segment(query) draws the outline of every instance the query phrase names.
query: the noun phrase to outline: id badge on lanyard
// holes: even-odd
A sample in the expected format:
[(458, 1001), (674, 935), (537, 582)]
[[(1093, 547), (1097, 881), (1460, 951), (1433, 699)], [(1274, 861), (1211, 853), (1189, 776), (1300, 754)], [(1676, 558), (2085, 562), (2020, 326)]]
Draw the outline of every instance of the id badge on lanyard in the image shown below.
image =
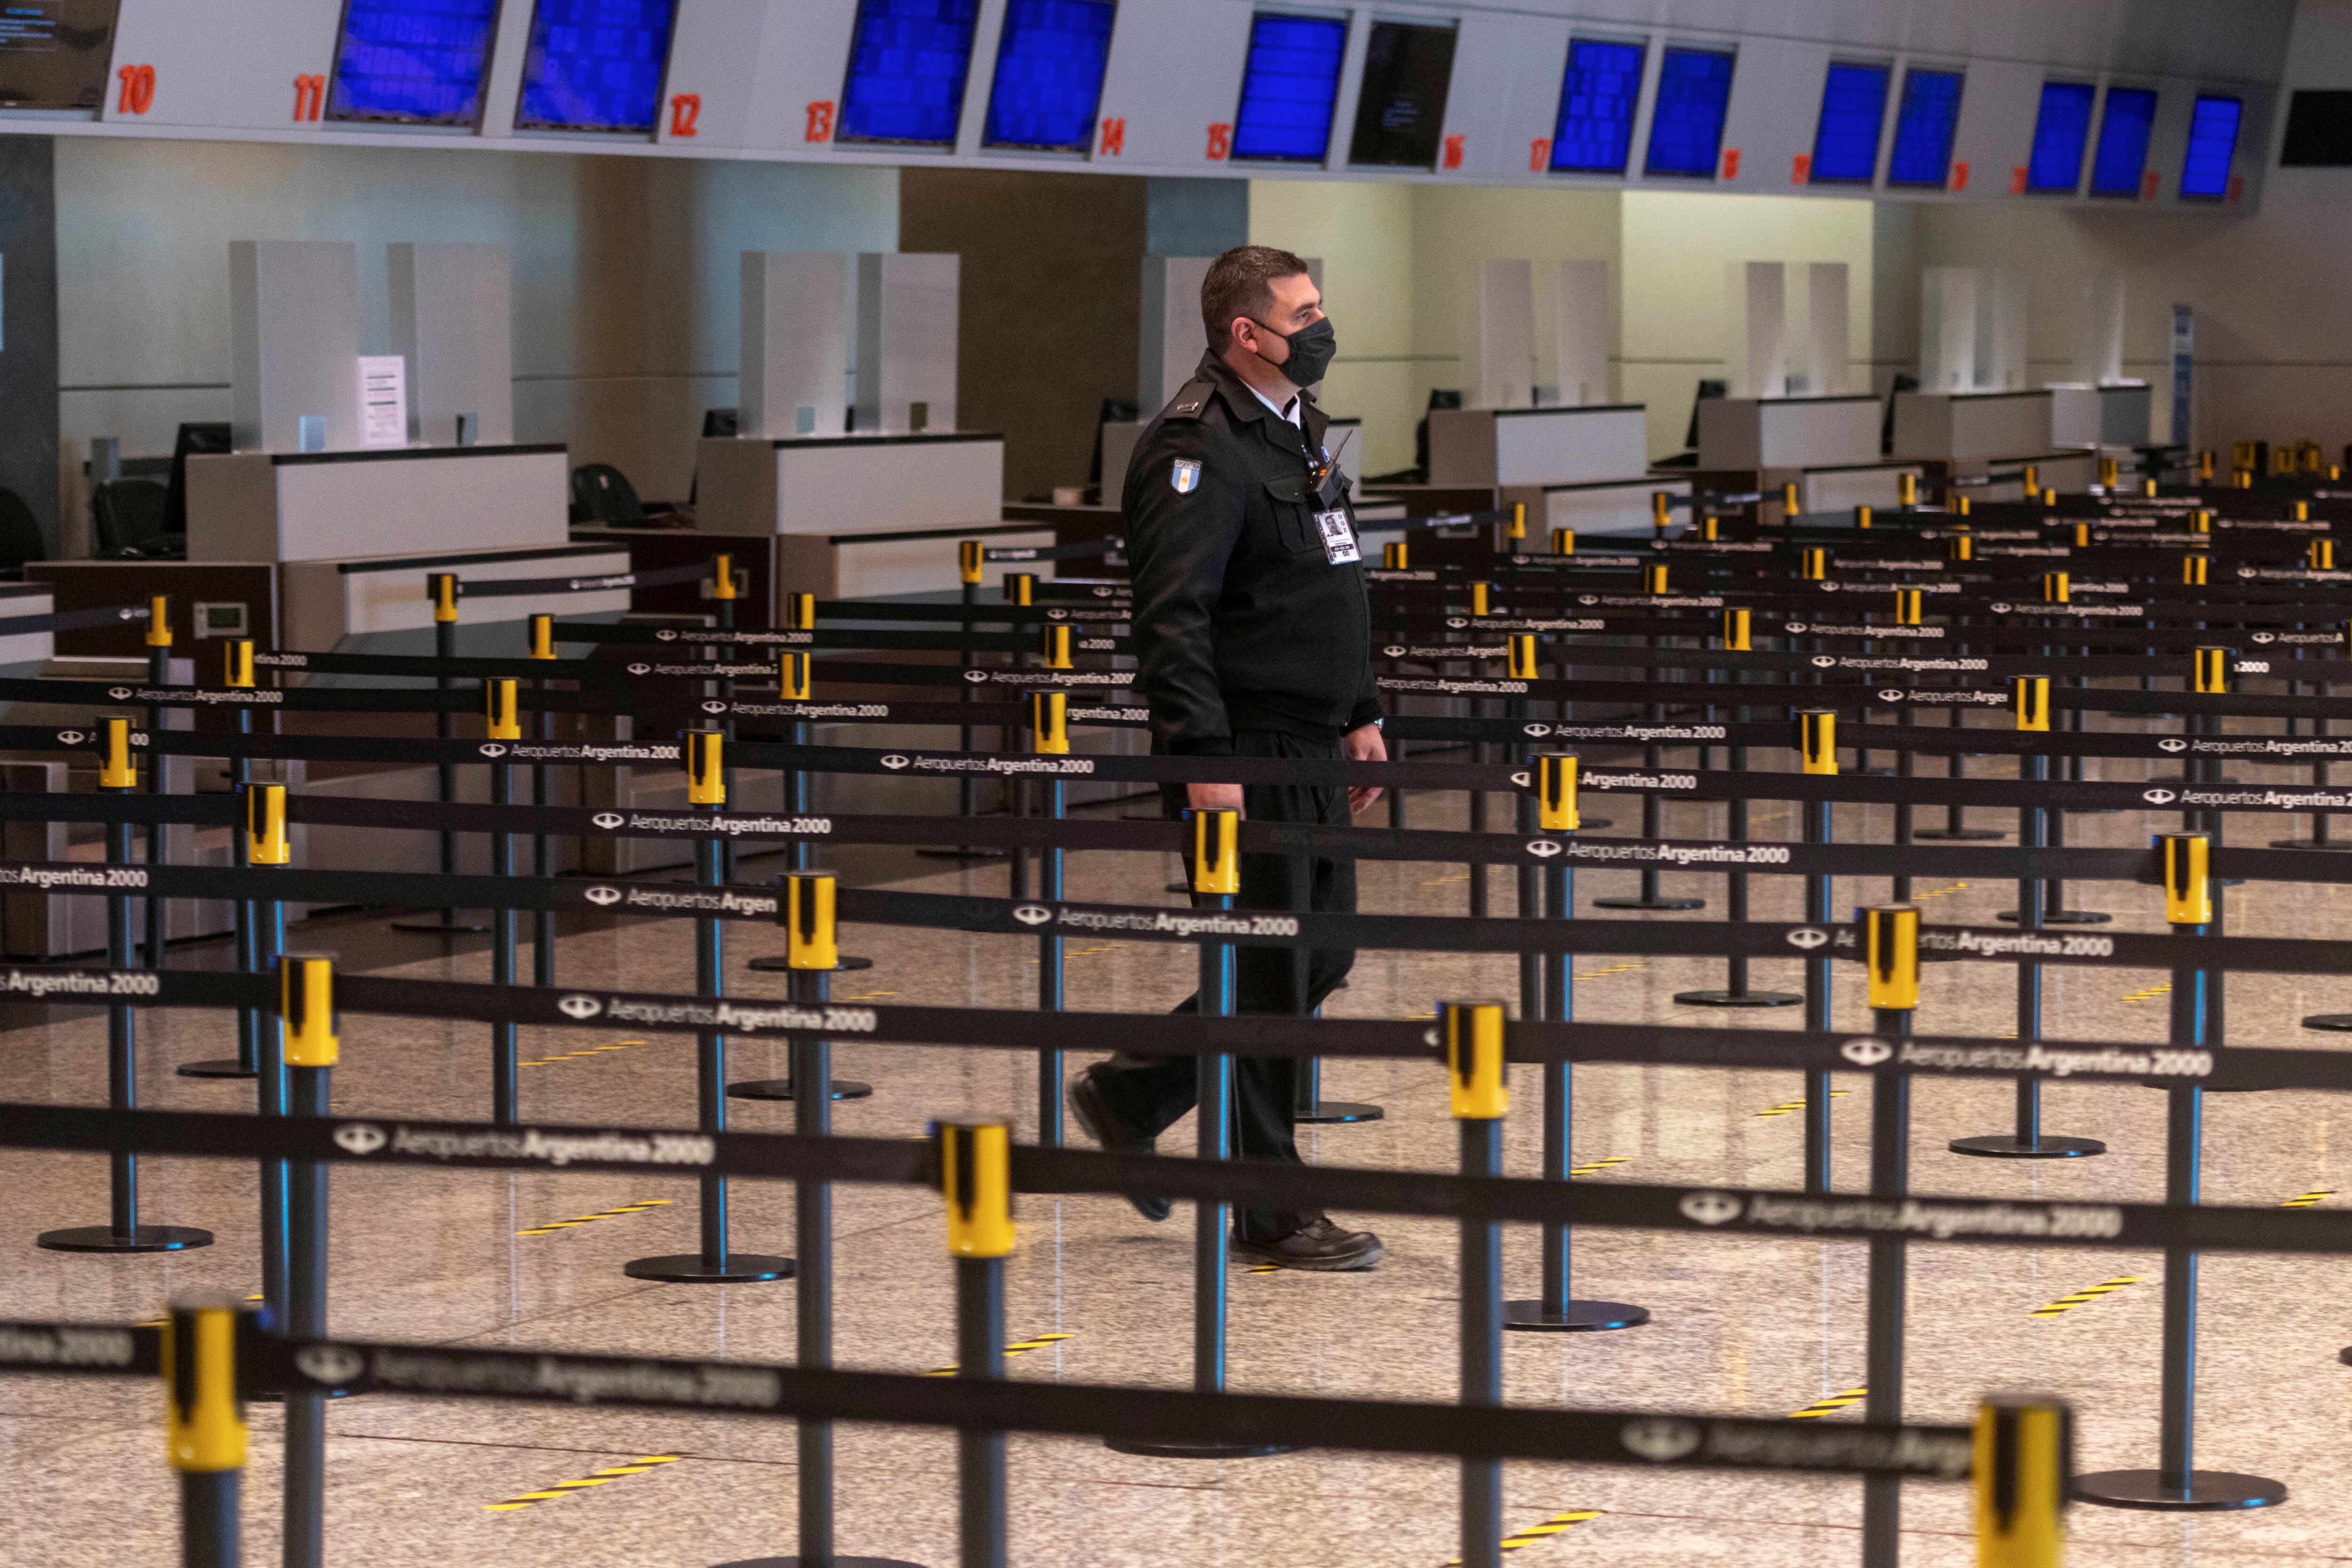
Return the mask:
[(1360, 551), (1344, 506), (1316, 512), (1315, 520), (1328, 563), (1334, 564), (1359, 562)]

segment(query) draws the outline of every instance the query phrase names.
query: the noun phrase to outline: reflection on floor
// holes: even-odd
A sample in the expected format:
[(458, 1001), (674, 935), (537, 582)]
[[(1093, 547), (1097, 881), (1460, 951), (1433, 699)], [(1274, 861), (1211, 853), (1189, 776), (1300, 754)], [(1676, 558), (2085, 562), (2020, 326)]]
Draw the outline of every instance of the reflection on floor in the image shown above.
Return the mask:
[[(331, 1410), (329, 1544), (332, 1562), (686, 1568), (793, 1550), (795, 1471), (789, 1426), (752, 1420), (363, 1397)], [(694, 1190), (683, 1180), (341, 1169), (335, 1173), (331, 1325), (352, 1336), (784, 1360), (794, 1354), (792, 1285), (688, 1289), (625, 1279), (625, 1259), (693, 1247)], [(1864, 1268), (1860, 1246), (1593, 1230), (1575, 1238), (1581, 1289), (1650, 1308), (1649, 1326), (1596, 1336), (1508, 1336), (1506, 1382), (1511, 1401), (1858, 1419)], [(1013, 1560), (1040, 1568), (1285, 1563), (1437, 1568), (1455, 1554), (1452, 1466), (1327, 1450), (1213, 1466), (1123, 1457), (1082, 1441), (1013, 1440)], [(2199, 1458), (2286, 1480), (2290, 1504), (2242, 1517), (2073, 1512), (2076, 1567), (2343, 1562), (2352, 1552), (2352, 1376), (2335, 1354), (2352, 1336), (2352, 1267), (2338, 1259), (2215, 1256), (2204, 1261)], [(2056, 1391), (2076, 1402), (2085, 1469), (2153, 1462), (2161, 1258), (2095, 1249), (1924, 1246), (1913, 1252), (1907, 1405), (1915, 1420), (1963, 1421), (1984, 1391)], [(1514, 1560), (1632, 1568), (1845, 1563), (1858, 1552), (1859, 1488), (1852, 1483), (1518, 1464), (1506, 1478)], [(1024, 1202), (1008, 1291), (1013, 1377), (1180, 1385), (1189, 1380), (1189, 1216), (1151, 1226), (1117, 1198)], [(1454, 1238), (1450, 1225), (1352, 1215), (1384, 1234), (1388, 1261), (1366, 1276), (1236, 1271), (1231, 1291), (1234, 1386), (1443, 1401), (1454, 1392)], [(0, 1382), (0, 1435), (27, 1562), (86, 1568), (173, 1561), (175, 1511), (152, 1389), (25, 1377)], [(0, 1315), (145, 1318), (180, 1289), (255, 1288), (253, 1173), (219, 1162), (149, 1161), (147, 1216), (215, 1228), (220, 1244), (187, 1256), (113, 1259), (35, 1251), (36, 1231), (104, 1216), (103, 1164), (89, 1158), (0, 1152), (9, 1203)], [(1785, 1072), (1589, 1067), (1576, 1073), (1579, 1173), (1592, 1179), (1797, 1185), (1801, 1084)], [(2054, 1084), (2046, 1095), (2048, 1130), (2106, 1139), (2107, 1156), (2045, 1163), (1969, 1161), (1946, 1152), (1948, 1138), (2009, 1127), (2005, 1084), (1921, 1079), (1915, 1088), (1915, 1188), (2019, 1197), (2160, 1199), (2164, 1101), (2136, 1087)], [(932, 1372), (953, 1364), (950, 1281), (937, 1203), (919, 1191), (846, 1189), (837, 1193), (837, 1358), (843, 1365)], [(530, 1120), (687, 1123), (692, 1116), (691, 1039), (535, 1029), (525, 1037), (524, 1112)], [(940, 1565), (955, 1559), (953, 1442), (933, 1431), (840, 1429), (840, 1549)], [(877, 1091), (835, 1108), (841, 1132), (910, 1136), (944, 1113), (1034, 1118), (1031, 1060), (1016, 1053), (842, 1044), (835, 1065)], [(489, 1100), (488, 1027), (348, 1017), (334, 1099), (352, 1113), (481, 1118)], [(2286, 1092), (2213, 1097), (2207, 1114), (2207, 1200), (2246, 1205), (2334, 1203), (2331, 1098)], [(1034, 939), (856, 928), (845, 943), (877, 963), (839, 987), (848, 1000), (1028, 1007)], [(1385, 1121), (1302, 1131), (1311, 1160), (1391, 1168), (1449, 1168), (1455, 1144), (1436, 1067), (1332, 1062), (1326, 1094), (1383, 1104)], [(1675, 992), (1722, 983), (1719, 963), (1594, 956), (1576, 963), (1580, 1017), (1790, 1028), (1794, 1008), (1729, 1016), (1675, 1005)], [(1516, 959), (1368, 952), (1330, 1016), (1426, 1016), (1438, 1000), (1515, 997)], [(103, 1020), (84, 1012), (0, 1034), (0, 1098), (86, 1103), (103, 1100)], [(684, 990), (693, 972), (687, 924), (592, 922), (561, 938), (558, 972), (624, 988)], [(2046, 1026), (2053, 1037), (2160, 1040), (2162, 973), (2052, 966)], [(1071, 1005), (1119, 1012), (1163, 1009), (1190, 989), (1189, 949), (1096, 941), (1070, 947)], [(242, 1109), (249, 1088), (173, 1077), (174, 1063), (228, 1052), (226, 1018), (163, 1011), (142, 1019), (143, 1104)], [(2228, 984), (2230, 1044), (2326, 1046), (2296, 1020), (2347, 1006), (2347, 982), (2252, 975)], [(384, 937), (378, 916), (341, 915), (298, 931), (297, 944), (416, 978), (488, 979), (487, 953)], [(2227, 894), (2232, 934), (2352, 935), (2352, 890), (2253, 884)], [(2015, 1025), (2007, 973), (1958, 963), (1928, 968), (1920, 1029), (1999, 1037)], [(1906, 1563), (1973, 1562), (1964, 1493), (1919, 1484), (1906, 1492)], [(1368, 863), (1365, 908), (1448, 915), (1466, 908), (1459, 868)], [(1073, 898), (1166, 904), (1170, 866), (1151, 857), (1071, 856)], [(859, 882), (1001, 895), (1006, 871), (871, 852), (855, 858)], [(276, 1415), (257, 1406), (247, 1560), (275, 1559)], [(1991, 924), (2015, 885), (1927, 877), (1917, 889), (1934, 923)], [(738, 1245), (790, 1253), (790, 1192), (747, 1184), (735, 1195)], [(1864, 1185), (1869, 1088), (1839, 1083), (1836, 1180)], [(2161, 925), (2155, 888), (2088, 883), (2069, 897), (2135, 931)], [(2067, 824), (2071, 845), (2136, 845), (2171, 818), (2082, 814)], [(744, 969), (779, 933), (730, 927), (730, 984), (744, 995), (780, 995), (782, 977)], [(1530, 1073), (1509, 1128), (1508, 1169), (1534, 1170), (1538, 1133)], [(1755, 918), (1796, 918), (1796, 879), (1756, 877)], [(1717, 919), (1721, 877), (1668, 872), (1664, 889), (1711, 901), (1681, 919)], [(1840, 842), (1887, 841), (1885, 807), (1840, 812)], [(1668, 805), (1670, 837), (1719, 834), (1721, 807)], [(1531, 1294), (1534, 1237), (1507, 1237), (1511, 1294)], [(1414, 826), (1461, 826), (1460, 800), (1414, 798)], [(736, 1101), (736, 1126), (783, 1130), (789, 1106)], [(778, 1048), (738, 1047), (735, 1076), (782, 1075)], [(1586, 872), (1579, 900), (1630, 891), (1635, 872)], [(1884, 899), (1884, 880), (1839, 879), (1836, 909)], [(2237, 817), (2233, 842), (2265, 843), (2293, 819)], [(1865, 1024), (1858, 979), (1840, 981), (1840, 1025)], [(1790, 834), (1794, 817), (1770, 805), (1755, 813), (1758, 837)], [(1758, 963), (1756, 985), (1795, 988), (1794, 963)], [(2146, 763), (2107, 762), (2091, 776), (2143, 778)], [(1510, 877), (1496, 876), (1495, 913), (1510, 912)]]

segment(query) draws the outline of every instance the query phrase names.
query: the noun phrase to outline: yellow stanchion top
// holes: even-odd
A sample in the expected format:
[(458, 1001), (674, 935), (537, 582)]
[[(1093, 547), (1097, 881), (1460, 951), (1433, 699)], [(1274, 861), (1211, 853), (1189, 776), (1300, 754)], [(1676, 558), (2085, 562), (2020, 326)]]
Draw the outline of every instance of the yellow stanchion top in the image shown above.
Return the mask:
[(786, 594), (782, 599), (784, 630), (814, 631), (816, 622), (816, 596), (812, 591)]
[(1719, 519), (1711, 513), (1699, 520), (1700, 537), (1706, 542), (1717, 542), (1718, 538), (1718, 530)]
[(832, 871), (813, 870), (786, 873), (784, 906), (788, 969), (830, 971), (839, 966), (836, 917), (836, 877)]
[(1662, 531), (1670, 525), (1671, 516), (1670, 512), (1671, 498), (1668, 491), (1659, 490), (1652, 493), (1652, 513), (1654, 528)]
[(1536, 754), (1539, 831), (1549, 833), (1573, 831), (1580, 827), (1578, 792), (1578, 758), (1574, 752), (1540, 752)]
[(1869, 530), (1873, 524), (1873, 511), (1871, 507), (1866, 504), (1857, 504), (1853, 510), (1853, 517), (1855, 525), (1858, 530)]
[(1075, 668), (1073, 655), (1073, 627), (1067, 624), (1050, 624), (1041, 627), (1041, 650), (1045, 668), (1050, 670), (1069, 670)]
[(1924, 591), (1914, 588), (1896, 589), (1893, 595), (1893, 606), (1895, 624), (1906, 626), (1917, 626), (1923, 625), (1924, 605)]
[(552, 660), (558, 657), (554, 637), (554, 616), (548, 614), (532, 614), (528, 620), (528, 645), (526, 657), (541, 660)]
[(2290, 521), (2308, 521), (2309, 516), (2308, 502), (2304, 500), (2296, 500), (2291, 503)]
[(1509, 679), (1528, 680), (1539, 678), (1538, 662), (1538, 644), (1536, 633), (1516, 633), (1507, 638), (1507, 665)]
[(1032, 692), (1031, 697), (1031, 725), (1034, 740), (1033, 749), (1037, 754), (1064, 755), (1070, 752), (1066, 718), (1067, 692), (1055, 690)]
[(2072, 1415), (2066, 1405), (2051, 1398), (2011, 1398), (1989, 1399), (1980, 1405), (1974, 1427), (1973, 1479), (1979, 1568), (2062, 1568), (2064, 1555), (2063, 1514), (2069, 1500), (2073, 1468)]
[(2076, 549), (2088, 548), (2092, 542), (2091, 524), (2086, 521), (2076, 521), (2074, 530), (2074, 544)]
[(948, 1246), (950, 1256), (966, 1258), (989, 1258), (1007, 1257), (1014, 1248), (1016, 1233), (1011, 1208), (1010, 1131), (1003, 1122), (940, 1122), (933, 1125), (940, 1150), (941, 1185), (946, 1203)]
[(2199, 694), (2220, 694), (2228, 692), (2231, 649), (2216, 647), (2200, 647), (2192, 650), (2193, 689)]
[(1914, 1011), (1919, 1003), (1919, 910), (1913, 905), (1871, 907), (1864, 910), (1867, 1003), (1874, 1009)]
[(279, 1015), (282, 1021), (285, 1061), (291, 1067), (323, 1068), (335, 1066), (339, 1058), (338, 1021), (334, 1005), (333, 963), (327, 956), (287, 953), (279, 955), (278, 966)]
[(170, 600), (168, 595), (155, 595), (151, 597), (149, 616), (144, 636), (145, 646), (152, 647), (168, 647), (173, 646), (173, 638), (169, 615)]
[(458, 620), (459, 579), (454, 574), (433, 574), (428, 578), (428, 589), (434, 606), (434, 618), (436, 623), (452, 624)]
[(1401, 540), (1383, 543), (1383, 569), (1393, 571), (1410, 570), (1408, 563), (1409, 557), (1408, 542)]
[(1802, 773), (1810, 774), (1834, 775), (1839, 772), (1835, 742), (1836, 714), (1833, 710), (1800, 710), (1797, 716), (1797, 738)]
[(2204, 534), (2210, 532), (2213, 517), (2212, 511), (2205, 509), (2200, 509), (2193, 511), (2190, 518), (2190, 532)]
[(715, 729), (697, 729), (682, 732), (683, 761), (688, 776), (688, 803), (700, 806), (722, 806), (728, 802), (723, 761), (723, 733)]
[(2025, 497), (2030, 500), (2037, 496), (2040, 489), (2038, 479), (2038, 466), (2033, 464), (2025, 464), (2022, 469), (2022, 487)]
[(165, 1321), (162, 1339), (162, 1371), (166, 1404), (167, 1454), (172, 1469), (183, 1473), (216, 1473), (242, 1469), (247, 1462), (247, 1432), (238, 1394), (236, 1373), (236, 1310), (227, 1297), (200, 1297), (174, 1303)]
[(1803, 580), (1819, 581), (1826, 579), (1831, 557), (1827, 547), (1806, 547), (1801, 550), (1800, 558), (1801, 576)]
[(254, 866), (281, 866), (290, 863), (290, 843), (288, 832), (286, 807), (287, 786), (282, 784), (248, 783), (238, 785), (242, 797), (242, 816), (247, 863)]
[(716, 553), (712, 558), (711, 597), (715, 600), (733, 600), (738, 597), (731, 553)]
[(1964, 517), (1971, 515), (1972, 499), (1964, 493), (1955, 498), (1953, 510), (1957, 515)]
[(1731, 607), (1722, 611), (1720, 637), (1724, 649), (1731, 651), (1751, 651), (1751, 611), (1746, 608)]
[(1564, 556), (1572, 556), (1575, 552), (1575, 531), (1572, 528), (1558, 527), (1552, 529), (1550, 537), (1553, 553)]
[(1916, 508), (1917, 500), (1917, 476), (1908, 471), (1897, 475), (1898, 489), (1898, 504), (1905, 509)]
[(2210, 558), (2200, 553), (2189, 553), (2182, 557), (2182, 582), (2188, 585), (2208, 585)]
[(1643, 567), (1645, 592), (1652, 595), (1663, 595), (1669, 593), (1669, 568), (1664, 564), (1650, 564)]
[(2214, 451), (2209, 449), (2200, 452), (2199, 469), (2200, 477), (2209, 480), (2214, 477), (2216, 470), (2216, 459)]
[(976, 585), (983, 582), (983, 544), (976, 539), (961, 542), (958, 546), (958, 559), (961, 582), (967, 585)]
[(2167, 922), (2175, 925), (2204, 925), (2212, 920), (2210, 872), (2210, 838), (2202, 833), (2168, 833), (2158, 836), (2162, 849)]
[(2064, 605), (2070, 603), (2070, 576), (2067, 573), (2059, 572), (2043, 574), (2042, 580), (2043, 601), (2050, 604)]
[(2152, 478), (2145, 478), (2142, 482), (2141, 494), (2146, 498), (2155, 498), (2158, 492), (2158, 481)]
[(1189, 809), (1186, 814), (1192, 825), (1192, 885), (1194, 892), (1214, 896), (1238, 893), (1237, 827), (1240, 813), (1228, 809)]
[(231, 639), (223, 644), (224, 660), (223, 686), (236, 689), (250, 689), (256, 686), (254, 643), (249, 639)]
[(1506, 531), (1506, 537), (1514, 540), (1522, 540), (1527, 537), (1526, 516), (1526, 506), (1524, 502), (1514, 502), (1511, 521)]
[(131, 745), (131, 721), (128, 717), (110, 717), (98, 719), (100, 751), (99, 782), (101, 788), (127, 790), (135, 787), (138, 780), (137, 766)]
[(1801, 515), (1798, 485), (1793, 481), (1784, 482), (1782, 492), (1782, 505), (1785, 521)]
[(1491, 584), (1485, 581), (1474, 581), (1469, 584), (1471, 598), (1471, 614), (1475, 616), (1486, 616), (1491, 614)]
[(1496, 1120), (1507, 1112), (1508, 1092), (1505, 1057), (1505, 1008), (1498, 1003), (1445, 1003), (1442, 1008), (1451, 1089), (1451, 1112), (1456, 1120)]
[(2313, 570), (2334, 570), (2334, 541), (2327, 539), (2315, 539), (2308, 542), (2307, 557), (2308, 564)]
[(813, 684), (813, 656), (805, 652), (784, 650), (778, 655), (779, 698), (781, 701), (805, 701), (810, 700)]
[(1973, 560), (1973, 537), (1965, 531), (1952, 534), (1949, 542), (1949, 558), (1955, 562), (1969, 562)]
[(2016, 730), (2020, 731), (2046, 732), (2050, 731), (2050, 677), (2038, 675), (2019, 675), (2011, 678), (2011, 704)]
[(1018, 605), (1029, 605), (1033, 604), (1035, 577), (1034, 574), (1020, 574), (1007, 573), (1001, 581), (1006, 602)]
[(519, 700), (519, 681), (513, 678), (490, 678), (484, 684), (487, 740), (495, 741), (517, 740), (521, 738)]

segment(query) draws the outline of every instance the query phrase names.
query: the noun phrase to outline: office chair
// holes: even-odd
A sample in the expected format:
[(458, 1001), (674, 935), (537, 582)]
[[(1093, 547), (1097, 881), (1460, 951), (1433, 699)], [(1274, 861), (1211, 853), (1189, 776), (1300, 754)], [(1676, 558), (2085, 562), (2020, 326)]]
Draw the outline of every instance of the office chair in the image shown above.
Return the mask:
[(633, 486), (620, 470), (609, 464), (587, 464), (575, 468), (571, 475), (573, 521), (615, 528), (640, 528), (649, 526), (647, 516)]
[(171, 558), (185, 556), (185, 533), (168, 531), (169, 493), (166, 488), (141, 479), (119, 479), (101, 482), (92, 492), (91, 507), (100, 559)]
[(0, 571), (18, 574), (28, 562), (47, 559), (49, 552), (43, 532), (24, 501), (15, 492), (0, 489)]

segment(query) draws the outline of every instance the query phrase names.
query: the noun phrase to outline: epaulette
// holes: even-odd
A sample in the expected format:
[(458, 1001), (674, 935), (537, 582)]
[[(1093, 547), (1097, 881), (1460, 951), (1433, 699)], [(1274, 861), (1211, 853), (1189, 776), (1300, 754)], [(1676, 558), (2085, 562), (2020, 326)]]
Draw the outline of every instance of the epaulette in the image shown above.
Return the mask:
[(1206, 377), (1191, 380), (1181, 388), (1161, 415), (1162, 420), (1196, 420), (1206, 407), (1215, 390), (1214, 384)]

